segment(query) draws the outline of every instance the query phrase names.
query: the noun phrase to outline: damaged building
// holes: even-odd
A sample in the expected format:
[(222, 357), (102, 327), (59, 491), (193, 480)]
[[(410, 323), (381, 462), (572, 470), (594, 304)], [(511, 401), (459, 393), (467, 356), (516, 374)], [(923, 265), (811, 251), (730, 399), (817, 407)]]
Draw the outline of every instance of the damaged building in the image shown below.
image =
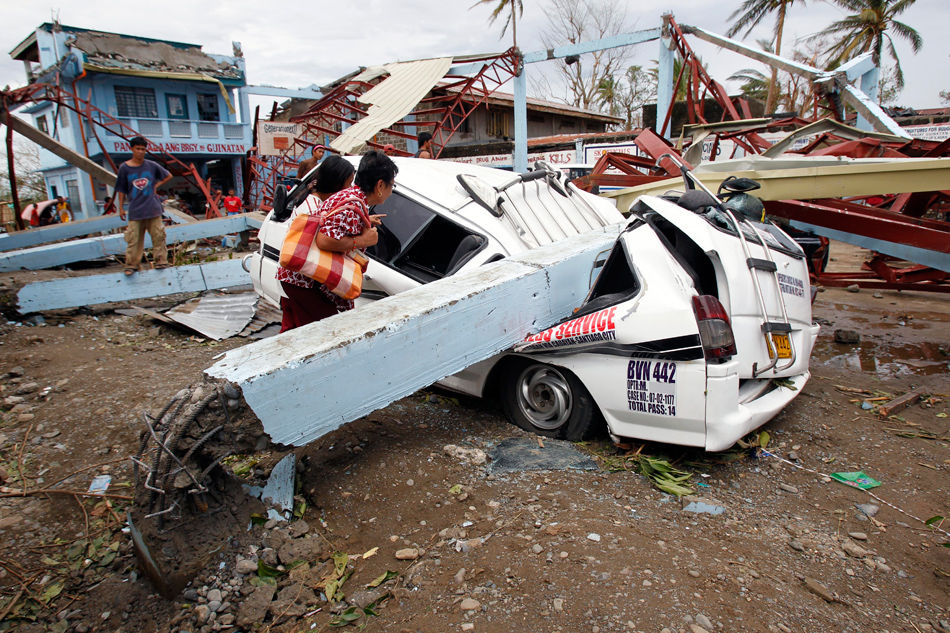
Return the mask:
[[(244, 58), (237, 42), (231, 56), (204, 53), (200, 45), (45, 23), (35, 29), (9, 53), (13, 59), (23, 61), (29, 83), (43, 82), (52, 74), (97, 109), (148, 138), (153, 145), (150, 151), (165, 151), (194, 166), (199, 175), (213, 187), (242, 189), (242, 160), (251, 144), (251, 133)], [(19, 114), (43, 132), (108, 169), (132, 156), (125, 138), (93, 125), (73, 111), (46, 100), (22, 109)], [(94, 181), (79, 169), (43, 149), (40, 164), (49, 197), (66, 196), (77, 218), (92, 217), (101, 214), (104, 198), (112, 193), (105, 185)], [(162, 193), (178, 196), (197, 213), (203, 213), (203, 197), (175, 166), (167, 165), (175, 176)]]

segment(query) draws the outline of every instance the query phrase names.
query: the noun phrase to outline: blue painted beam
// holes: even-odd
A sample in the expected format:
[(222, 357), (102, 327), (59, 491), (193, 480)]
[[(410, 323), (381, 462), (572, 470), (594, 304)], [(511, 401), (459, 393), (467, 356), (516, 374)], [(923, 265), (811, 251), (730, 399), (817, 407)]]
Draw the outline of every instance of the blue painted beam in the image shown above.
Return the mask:
[(197, 292), (251, 284), (250, 276), (242, 267), (240, 259), (143, 271), (127, 277), (122, 272), (66, 278), (28, 284), (21, 289), (17, 295), (19, 312), (25, 313), (131, 300), (187, 292)]
[[(123, 235), (111, 235), (105, 237), (85, 238), (59, 244), (40, 246), (0, 254), (0, 273), (24, 269), (37, 270), (124, 253), (126, 249), (126, 243)], [(242, 214), (228, 217), (166, 227), (166, 239), (168, 244), (240, 232), (250, 228), (246, 217)], [(151, 247), (151, 238), (146, 234), (146, 247)]]
[(638, 44), (657, 39), (661, 37), (661, 27), (626, 33), (591, 41), (561, 46), (546, 50), (532, 52), (524, 55), (524, 62), (528, 64), (560, 58), (572, 55), (579, 55), (607, 49)]
[(271, 86), (265, 86), (251, 85), (241, 89), (244, 93), (265, 96), (271, 96), (287, 98), (318, 99), (323, 97), (322, 93), (315, 85), (309, 88), (293, 89)]
[(668, 38), (661, 38), (659, 44), (658, 71), (657, 98), (657, 111), (655, 127), (656, 133), (668, 139), (671, 137), (672, 123), (668, 129), (662, 129), (671, 106), (673, 94), (673, 85), (674, 57), (672, 40)]
[[(519, 257), (489, 264), (467, 273), (443, 279), (332, 317), (228, 352), (206, 374), (236, 383), (274, 442), (301, 446), (347, 423), (513, 346), (527, 335), (547, 328), (567, 317), (581, 304), (589, 289), (592, 267), (597, 255), (612, 247), (623, 224), (618, 224), (525, 253)], [(359, 385), (351, 389), (341, 389), (340, 385)]]
[(887, 255), (946, 272), (950, 272), (950, 255), (944, 253), (903, 244), (887, 241), (810, 224), (791, 219), (790, 224), (795, 228), (802, 230), (811, 231), (818, 235), (878, 252)]
[(37, 245), (88, 235), (95, 233), (107, 232), (126, 225), (126, 221), (120, 219), (116, 213), (89, 219), (53, 225), (41, 228), (19, 231), (12, 233), (0, 234), (0, 251), (8, 251), (30, 247)]

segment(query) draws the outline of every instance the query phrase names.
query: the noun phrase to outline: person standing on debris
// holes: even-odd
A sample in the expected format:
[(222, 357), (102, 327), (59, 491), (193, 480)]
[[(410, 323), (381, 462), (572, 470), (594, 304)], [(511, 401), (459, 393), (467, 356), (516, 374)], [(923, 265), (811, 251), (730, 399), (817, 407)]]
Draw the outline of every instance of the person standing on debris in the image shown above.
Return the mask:
[[(376, 244), (378, 237), (376, 226), (380, 223), (382, 215), (368, 216), (369, 207), (384, 202), (390, 195), (395, 185), (394, 179), (398, 170), (392, 160), (380, 151), (374, 150), (363, 156), (356, 173), (354, 186), (348, 186), (352, 179), (352, 166), (340, 156), (332, 156), (322, 163), (318, 172), (316, 188), (317, 194), (324, 202), (317, 212), (326, 218), (316, 238), (316, 245), (323, 250), (345, 253), (355, 249), (363, 250)], [(281, 333), (353, 308), (354, 301), (340, 298), (323, 285), (294, 272), (279, 267), (277, 275), (285, 295), (280, 301), (283, 313)], [(341, 177), (346, 171), (341, 162), (350, 166), (344, 189), (326, 197), (327, 189), (342, 182)], [(361, 215), (367, 215), (371, 223), (367, 226)]]
[(171, 174), (162, 166), (145, 158), (147, 147), (147, 141), (144, 137), (138, 136), (131, 139), (132, 158), (122, 163), (119, 168), (115, 188), (117, 201), (116, 205), (121, 219), (126, 220), (125, 203), (128, 199), (128, 226), (125, 232), (127, 245), (124, 275), (129, 276), (138, 271), (144, 252), (144, 238), (146, 230), (152, 239), (155, 268), (164, 268), (168, 266), (165, 232), (162, 220), (163, 209), (156, 190), (172, 178)]
[(321, 145), (315, 145), (312, 149), (312, 155), (311, 157), (300, 162), (298, 168), (297, 177), (302, 178), (317, 165), (320, 164), (324, 157), (326, 152), (325, 146)]
[(432, 135), (428, 132), (421, 132), (418, 136), (418, 140), (419, 148), (414, 157), (429, 159), (433, 158), (432, 145)]
[(237, 197), (234, 188), (228, 190), (228, 195), (223, 200), (223, 205), (228, 215), (235, 215), (242, 212), (242, 202), (241, 198)]
[(103, 215), (107, 215), (116, 213), (116, 206), (114, 201), (111, 196), (106, 196), (104, 200)]

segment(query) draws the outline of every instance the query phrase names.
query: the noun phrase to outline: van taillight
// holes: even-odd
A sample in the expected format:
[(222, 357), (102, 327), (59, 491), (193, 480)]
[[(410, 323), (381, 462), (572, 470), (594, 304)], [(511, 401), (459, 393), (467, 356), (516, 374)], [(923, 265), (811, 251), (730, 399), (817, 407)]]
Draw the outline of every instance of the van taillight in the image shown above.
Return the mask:
[(699, 295), (693, 297), (693, 306), (696, 316), (705, 357), (708, 360), (726, 360), (735, 355), (737, 351), (734, 337), (729, 318), (723, 306), (716, 297), (709, 295)]

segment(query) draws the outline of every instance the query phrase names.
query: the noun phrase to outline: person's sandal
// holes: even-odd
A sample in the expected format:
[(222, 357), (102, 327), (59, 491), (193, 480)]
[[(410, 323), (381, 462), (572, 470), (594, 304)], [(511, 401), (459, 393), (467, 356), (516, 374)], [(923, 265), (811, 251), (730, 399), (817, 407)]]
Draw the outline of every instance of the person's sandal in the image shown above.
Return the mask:
[(158, 270), (170, 268), (170, 264), (165, 263), (167, 264), (156, 264), (152, 267), (156, 270)]
[(133, 275), (136, 271), (136, 269), (132, 268), (125, 268), (124, 271), (125, 276), (129, 276)]

